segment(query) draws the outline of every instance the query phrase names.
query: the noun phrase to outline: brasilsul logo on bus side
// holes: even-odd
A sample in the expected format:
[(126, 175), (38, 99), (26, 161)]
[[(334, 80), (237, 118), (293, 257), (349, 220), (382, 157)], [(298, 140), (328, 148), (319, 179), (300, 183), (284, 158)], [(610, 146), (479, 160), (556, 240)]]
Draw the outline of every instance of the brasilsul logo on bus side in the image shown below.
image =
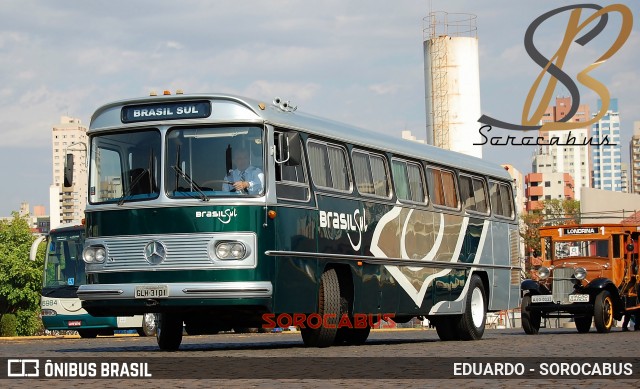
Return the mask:
[[(332, 228), (336, 230), (342, 230), (347, 232), (347, 236), (352, 247), (356, 252), (360, 249), (362, 242), (362, 232), (367, 232), (367, 227), (365, 219), (365, 212), (359, 209), (355, 209), (352, 213), (343, 213), (319, 210), (319, 224), (320, 228)], [(358, 239), (354, 242), (349, 232), (358, 232)]]
[[(632, 31), (633, 17), (631, 10), (623, 4), (612, 4), (605, 7), (594, 4), (575, 4), (561, 7), (548, 12), (535, 19), (529, 26), (525, 33), (524, 44), (527, 53), (542, 69), (529, 91), (523, 108), (521, 125), (505, 122), (483, 114), (478, 121), (484, 125), (478, 130), (484, 141), (473, 145), (483, 145), (488, 143), (492, 145), (576, 145), (599, 144), (612, 145), (606, 137), (595, 143), (593, 138), (585, 139), (584, 143), (576, 143), (576, 138), (569, 135), (566, 143), (562, 143), (558, 137), (551, 137), (547, 140), (543, 137), (524, 136), (518, 141), (515, 136), (501, 137), (487, 137), (493, 126), (510, 130), (521, 131), (539, 130), (544, 131), (554, 131), (584, 128), (596, 123), (606, 115), (610, 104), (610, 95), (606, 86), (589, 74), (614, 55), (624, 44)], [(621, 27), (615, 40), (598, 59), (581, 70), (576, 77), (578, 82), (596, 93), (602, 102), (601, 109), (590, 121), (570, 122), (578, 110), (580, 102), (579, 88), (571, 77), (562, 70), (573, 41), (583, 47), (605, 30), (609, 21), (609, 14), (617, 14), (621, 15)], [(560, 47), (551, 58), (546, 58), (533, 43), (534, 32), (548, 20), (570, 10), (569, 19)], [(558, 122), (549, 122), (539, 125), (552, 98), (558, 81), (570, 92), (572, 104), (569, 112)], [(532, 114), (531, 109), (535, 96), (548, 72), (550, 77), (538, 105)], [(596, 10), (582, 21), (582, 10)], [(592, 28), (583, 31), (592, 24)]]

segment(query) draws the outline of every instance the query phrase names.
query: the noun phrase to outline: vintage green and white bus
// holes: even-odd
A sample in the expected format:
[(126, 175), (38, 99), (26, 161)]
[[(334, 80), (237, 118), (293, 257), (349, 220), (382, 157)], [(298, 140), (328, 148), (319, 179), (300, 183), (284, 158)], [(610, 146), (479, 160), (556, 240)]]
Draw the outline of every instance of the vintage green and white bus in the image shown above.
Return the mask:
[[(303, 114), (288, 102), (276, 99), (268, 103), (226, 94), (175, 94), (119, 101), (102, 106), (93, 114), (88, 132), (90, 143), (89, 191), (86, 213), (87, 243), (83, 253), (89, 282), (78, 290), (84, 309), (96, 316), (159, 312), (157, 339), (161, 350), (175, 350), (181, 345), (183, 321), (188, 333), (203, 333), (239, 327), (258, 327), (282, 315), (297, 319), (305, 345), (323, 347), (338, 343), (360, 344), (366, 341), (372, 323), (386, 315), (401, 323), (416, 317), (429, 318), (442, 340), (477, 339), (483, 336), (486, 312), (518, 307), (520, 278), (517, 245), (518, 234), (511, 179), (502, 167), (468, 156)], [(369, 317), (364, 326), (340, 325), (359, 315)], [(235, 157), (244, 157), (249, 178), (238, 178), (242, 164)]]
[(78, 288), (85, 283), (85, 262), (81, 260), (85, 237), (85, 226), (79, 225), (52, 229), (48, 234), (43, 234), (34, 241), (31, 248), (30, 259), (35, 262), (37, 254), (38, 247), (42, 241), (46, 241), (46, 251), (44, 260), (43, 283), (41, 295), (41, 317), (45, 329), (52, 331), (77, 331), (81, 338), (94, 338), (98, 335), (113, 335), (115, 330), (122, 330), (135, 329), (140, 336), (150, 336), (155, 335), (155, 313), (145, 313), (144, 315), (95, 317), (87, 313), (82, 307), (77, 295)]

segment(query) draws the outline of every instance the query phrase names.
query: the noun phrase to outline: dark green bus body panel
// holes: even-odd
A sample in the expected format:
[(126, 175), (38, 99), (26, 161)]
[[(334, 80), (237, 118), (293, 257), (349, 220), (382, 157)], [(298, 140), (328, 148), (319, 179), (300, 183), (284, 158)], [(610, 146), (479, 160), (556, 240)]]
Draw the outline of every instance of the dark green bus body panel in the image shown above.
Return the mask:
[[(461, 173), (476, 176), (487, 185), (491, 180), (509, 184), (511, 179), (500, 166), (433, 147), (386, 137), (372, 137), (369, 132), (247, 99), (230, 96), (204, 95), (139, 99), (109, 104), (97, 111), (92, 121), (91, 136), (157, 127), (165, 142), (168, 133), (179, 127), (233, 126), (250, 124), (264, 128), (264, 135), (254, 144), (264, 148), (263, 170), (266, 181), (261, 196), (233, 197), (227, 194), (215, 195), (201, 202), (193, 191), (193, 198), (171, 197), (167, 188), (167, 171), (173, 174), (167, 155), (160, 155), (158, 165), (165, 173), (163, 184), (158, 189), (158, 198), (147, 201), (124, 201), (120, 207), (114, 203), (90, 203), (86, 211), (87, 237), (92, 245), (138, 238), (136, 266), (95, 266), (89, 274), (91, 285), (82, 306), (97, 312), (108, 307), (133, 311), (209, 313), (213, 316), (226, 309), (254, 313), (253, 320), (262, 312), (281, 313), (313, 313), (318, 311), (318, 292), (321, 276), (329, 267), (337, 270), (340, 288), (350, 299), (349, 313), (392, 314), (399, 316), (459, 315), (463, 312), (467, 281), (473, 272), (484, 281), (489, 311), (512, 308), (518, 295), (511, 271), (519, 266), (518, 259), (509, 253), (512, 236), (518, 234), (516, 213), (501, 218), (487, 205), (485, 214), (466, 210), (457, 187), (456, 209), (431, 205), (425, 173), (431, 165), (442, 166), (457, 176)], [(140, 251), (149, 242), (161, 241), (165, 238), (189, 240), (192, 235), (252, 233), (256, 236), (255, 268), (233, 268), (213, 259), (196, 265), (168, 268), (147, 264)], [(154, 299), (125, 299), (113, 295), (113, 290), (125, 286), (141, 284), (211, 284), (221, 290), (228, 284), (251, 283), (258, 288), (269, 283), (268, 291), (255, 297), (225, 295), (215, 299), (216, 293)], [(180, 102), (188, 100), (209, 101), (212, 107), (209, 117), (169, 121), (150, 121), (146, 124), (122, 126), (121, 115), (123, 107), (154, 102)], [(317, 187), (313, 178), (307, 141), (331, 143), (346, 152), (348, 190)], [(359, 193), (353, 165), (348, 160), (355, 149), (369, 151), (383, 157), (387, 165), (388, 197), (377, 197)], [(425, 197), (414, 202), (397, 198), (391, 168), (394, 159), (408, 161), (420, 167)], [(286, 162), (278, 152), (277, 134), (290, 133), (301, 135), (303, 180), (282, 182), (284, 175), (278, 176), (279, 165)], [(278, 185), (294, 187), (310, 197), (305, 200), (282, 199), (285, 191), (278, 191)], [(102, 301), (99, 288), (112, 286), (111, 295)], [(205, 170), (211, 165), (200, 163), (199, 168)], [(275, 212), (275, 218), (267, 217), (270, 210)]]

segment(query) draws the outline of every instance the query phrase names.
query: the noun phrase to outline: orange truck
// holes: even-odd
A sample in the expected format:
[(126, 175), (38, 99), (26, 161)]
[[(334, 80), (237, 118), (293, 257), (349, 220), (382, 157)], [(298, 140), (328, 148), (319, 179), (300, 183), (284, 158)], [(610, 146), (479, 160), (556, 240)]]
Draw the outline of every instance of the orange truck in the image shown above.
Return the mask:
[(640, 313), (639, 289), (640, 285), (638, 239), (640, 235), (640, 224), (581, 224), (545, 227), (540, 227), (542, 265), (537, 269), (537, 279), (527, 279), (522, 282), (521, 289), (523, 295), (521, 305), (522, 327), (527, 334), (538, 334), (542, 318), (573, 318), (578, 331), (582, 333), (589, 331), (593, 322), (598, 333), (609, 333), (615, 320), (620, 320), (625, 314)]

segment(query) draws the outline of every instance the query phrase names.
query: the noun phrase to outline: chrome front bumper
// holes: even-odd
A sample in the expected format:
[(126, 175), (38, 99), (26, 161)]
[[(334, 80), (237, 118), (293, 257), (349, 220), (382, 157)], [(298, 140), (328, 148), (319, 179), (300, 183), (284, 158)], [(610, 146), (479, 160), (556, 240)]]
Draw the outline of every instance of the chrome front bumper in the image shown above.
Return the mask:
[(146, 286), (151, 287), (161, 285), (168, 287), (168, 296), (156, 298), (159, 300), (174, 299), (205, 298), (268, 298), (272, 296), (273, 287), (270, 281), (254, 281), (252, 282), (223, 282), (201, 283), (155, 283), (133, 284), (107, 284), (81, 285), (77, 292), (79, 299), (85, 301), (108, 300), (127, 300), (131, 299), (142, 300), (146, 300), (146, 298), (135, 298), (135, 286)]

